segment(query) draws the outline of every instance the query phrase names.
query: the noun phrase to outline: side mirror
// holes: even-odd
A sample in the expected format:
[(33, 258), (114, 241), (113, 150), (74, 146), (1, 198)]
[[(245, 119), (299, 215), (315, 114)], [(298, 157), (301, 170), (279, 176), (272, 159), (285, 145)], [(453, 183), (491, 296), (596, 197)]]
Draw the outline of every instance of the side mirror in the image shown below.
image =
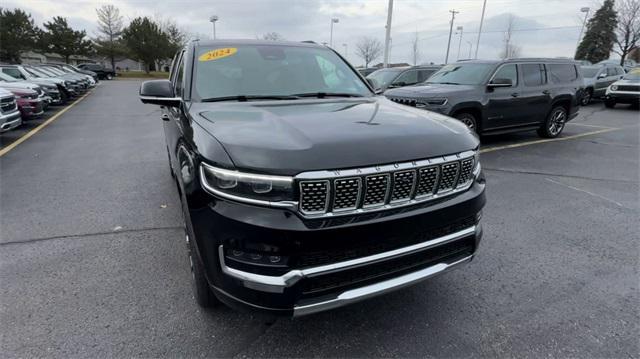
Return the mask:
[(379, 94), (381, 94), (383, 91), (378, 83), (375, 79), (369, 78), (365, 78), (366, 80), (369, 84), (374, 90), (374, 93)]
[(169, 80), (152, 80), (143, 82), (140, 88), (139, 96), (141, 101), (146, 104), (151, 104), (172, 107), (178, 107), (181, 102), (181, 98), (175, 97), (172, 84)]
[(504, 87), (509, 87), (513, 86), (512, 80), (511, 79), (503, 78), (494, 78), (488, 85), (489, 88)]
[(601, 79), (607, 77), (606, 73), (602, 73), (598, 75), (597, 78), (597, 79)]

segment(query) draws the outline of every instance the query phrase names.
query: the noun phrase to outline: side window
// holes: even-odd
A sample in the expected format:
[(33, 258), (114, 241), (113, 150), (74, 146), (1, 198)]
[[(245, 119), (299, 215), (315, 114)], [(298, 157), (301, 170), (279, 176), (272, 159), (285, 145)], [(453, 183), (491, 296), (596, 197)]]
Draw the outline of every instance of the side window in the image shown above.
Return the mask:
[(341, 80), (336, 72), (336, 66), (325, 58), (316, 55), (316, 60), (320, 69), (326, 85), (330, 88), (337, 87), (341, 82)]
[(543, 65), (539, 64), (522, 64), (521, 67), (522, 69), (523, 79), (525, 86), (533, 86), (531, 87), (543, 85), (546, 81), (546, 72)]
[(416, 70), (410, 70), (401, 74), (394, 82), (400, 84), (400, 83), (404, 83), (405, 85), (409, 85), (414, 84), (418, 82), (418, 71)]
[(547, 65), (549, 76), (552, 82), (561, 84), (562, 83), (570, 83), (576, 80), (578, 76), (577, 71), (575, 66), (570, 64), (549, 64)]
[(506, 64), (508, 65), (504, 65), (494, 74), (493, 79), (507, 79), (511, 80), (512, 84), (514, 87), (518, 85), (518, 77), (517, 68), (516, 64)]
[(418, 82), (420, 82), (420, 83), (425, 81), (436, 71), (432, 70), (419, 70), (418, 73)]
[(625, 73), (624, 69), (620, 67), (617, 67), (616, 70), (617, 70), (617, 74), (620, 75), (624, 75)]
[(613, 67), (607, 67), (607, 76), (617, 76), (617, 72), (615, 68)]

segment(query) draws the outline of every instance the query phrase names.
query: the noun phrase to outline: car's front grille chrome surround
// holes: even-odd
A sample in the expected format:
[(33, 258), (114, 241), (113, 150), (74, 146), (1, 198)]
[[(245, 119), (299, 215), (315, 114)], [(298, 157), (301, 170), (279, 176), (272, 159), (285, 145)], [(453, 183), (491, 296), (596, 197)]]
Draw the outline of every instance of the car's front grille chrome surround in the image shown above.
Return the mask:
[(472, 184), (476, 166), (475, 159), (476, 151), (468, 151), (457, 154), (423, 160), (364, 168), (341, 170), (304, 172), (296, 176), (300, 190), (299, 210), (304, 217), (311, 218), (363, 213), (419, 203), (458, 193), (468, 189)]

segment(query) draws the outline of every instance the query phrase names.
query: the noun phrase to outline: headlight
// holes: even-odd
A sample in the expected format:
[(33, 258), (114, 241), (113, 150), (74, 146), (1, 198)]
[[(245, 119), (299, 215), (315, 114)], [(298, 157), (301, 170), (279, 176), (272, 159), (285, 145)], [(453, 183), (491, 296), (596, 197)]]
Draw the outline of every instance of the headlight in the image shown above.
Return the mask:
[(421, 99), (416, 102), (416, 107), (421, 108), (435, 106), (442, 106), (446, 105), (448, 99), (444, 98), (428, 98), (426, 99)]
[(474, 157), (474, 167), (472, 172), (473, 174), (474, 179), (477, 179), (479, 176), (481, 172), (480, 157), (480, 151), (479, 149), (475, 152)]
[(70, 81), (66, 81), (65, 79), (64, 84), (64, 86), (67, 87), (71, 86), (71, 82)]
[(618, 90), (618, 86), (616, 85), (611, 85), (610, 88), (611, 91), (616, 91)]
[(203, 163), (200, 167), (200, 176), (203, 187), (212, 194), (225, 198), (253, 204), (283, 207), (290, 207), (294, 198), (293, 183), (293, 177), (262, 175), (241, 172), (214, 167)]

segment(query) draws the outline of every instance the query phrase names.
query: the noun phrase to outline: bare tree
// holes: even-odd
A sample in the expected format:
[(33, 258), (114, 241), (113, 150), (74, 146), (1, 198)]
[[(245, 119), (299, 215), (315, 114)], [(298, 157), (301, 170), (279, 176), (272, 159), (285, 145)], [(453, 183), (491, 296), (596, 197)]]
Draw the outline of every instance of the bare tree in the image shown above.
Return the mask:
[(123, 23), (123, 17), (121, 16), (118, 8), (109, 4), (96, 9), (96, 11), (98, 18), (98, 29), (102, 36), (98, 36), (95, 42), (96, 48), (100, 54), (105, 56), (110, 59), (112, 69), (115, 70), (115, 66), (116, 58), (124, 56), (126, 51), (120, 40), (124, 26)]
[(510, 13), (507, 22), (507, 28), (504, 33), (503, 40), (504, 47), (501, 51), (500, 56), (502, 59), (511, 58), (515, 58), (520, 56), (520, 47), (514, 44), (512, 38), (515, 25), (515, 16)]
[(419, 42), (419, 33), (416, 31), (414, 34), (414, 38), (412, 42), (412, 46), (411, 51), (412, 49), (412, 54), (413, 64), (416, 65), (420, 59)]
[(378, 39), (369, 37), (361, 37), (356, 44), (356, 55), (364, 60), (366, 69), (369, 65), (369, 64), (381, 56), (383, 49), (382, 43)]
[(640, 1), (636, 0), (619, 0), (616, 2), (617, 6), (617, 18), (616, 37), (615, 42), (616, 46), (613, 51), (621, 56), (620, 65), (624, 65), (624, 62), (629, 53), (640, 44)]
[(263, 40), (278, 41), (285, 40), (285, 38), (280, 34), (276, 32), (269, 32), (264, 34), (263, 33), (262, 38)]

